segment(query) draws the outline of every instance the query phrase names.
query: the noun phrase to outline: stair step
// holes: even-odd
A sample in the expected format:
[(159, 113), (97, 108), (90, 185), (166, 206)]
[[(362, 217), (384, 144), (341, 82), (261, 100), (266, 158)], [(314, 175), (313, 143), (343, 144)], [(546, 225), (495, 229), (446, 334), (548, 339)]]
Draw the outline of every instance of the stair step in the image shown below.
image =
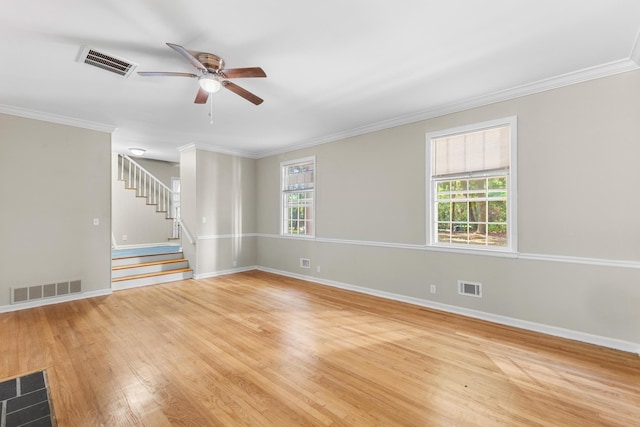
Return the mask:
[(183, 269), (171, 270), (154, 273), (112, 279), (112, 289), (119, 290), (145, 286), (183, 280), (192, 278), (193, 274), (193, 270), (190, 268), (181, 268)]
[(143, 274), (118, 278), (113, 279), (112, 282), (118, 282), (143, 278), (153, 277), (166, 275), (174, 273), (193, 272), (191, 268), (185, 267), (187, 268), (183, 268), (174, 270), (170, 270), (158, 272)]
[(188, 260), (184, 259), (174, 260), (164, 262), (159, 262), (139, 264), (134, 264), (122, 266), (117, 266), (112, 268), (112, 281), (118, 279), (125, 277), (132, 277), (171, 271), (175, 271), (184, 268), (188, 268), (189, 266)]
[(139, 264), (143, 263), (156, 262), (167, 260), (183, 259), (184, 257), (182, 252), (166, 252), (166, 253), (143, 255), (137, 255), (120, 257), (116, 257), (112, 259), (112, 268), (125, 265)]
[(167, 264), (184, 262), (188, 260), (181, 258), (179, 259), (173, 259), (157, 261), (140, 263), (135, 264), (121, 265), (112, 267), (112, 270), (120, 270), (138, 267), (142, 267)]

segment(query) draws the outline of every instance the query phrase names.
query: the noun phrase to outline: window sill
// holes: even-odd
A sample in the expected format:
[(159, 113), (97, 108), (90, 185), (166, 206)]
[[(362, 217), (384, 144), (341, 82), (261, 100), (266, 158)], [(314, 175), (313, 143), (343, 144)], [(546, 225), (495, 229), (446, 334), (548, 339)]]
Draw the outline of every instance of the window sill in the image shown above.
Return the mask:
[(455, 253), (473, 255), (494, 256), (510, 258), (518, 258), (518, 252), (512, 248), (490, 247), (475, 247), (447, 245), (437, 245), (431, 244), (424, 247), (428, 250), (440, 252)]

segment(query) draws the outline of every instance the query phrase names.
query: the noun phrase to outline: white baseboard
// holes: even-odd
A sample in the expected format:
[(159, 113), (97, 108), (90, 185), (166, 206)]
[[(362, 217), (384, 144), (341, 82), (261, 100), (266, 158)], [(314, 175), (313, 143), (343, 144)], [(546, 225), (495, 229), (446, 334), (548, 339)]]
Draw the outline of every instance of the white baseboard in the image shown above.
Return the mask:
[(9, 305), (0, 306), (0, 313), (12, 312), (15, 311), (32, 308), (72, 301), (91, 298), (101, 296), (112, 295), (112, 289), (101, 289), (103, 290), (85, 292), (76, 294), (70, 294), (65, 296), (46, 298), (43, 299)]
[[(465, 308), (377, 290), (330, 280), (258, 266), (245, 267), (194, 275), (194, 279), (202, 279), (254, 270), (258, 270), (324, 285), (352, 291), (424, 307), (461, 315), (504, 325), (601, 346), (632, 353), (640, 354), (640, 343), (636, 343), (538, 323), (485, 312)], [(0, 306), (0, 313), (4, 313), (70, 301), (108, 295), (112, 294), (112, 289), (84, 292), (84, 293), (44, 299), (17, 304)]]
[(260, 268), (256, 266), (249, 266), (247, 267), (243, 267), (231, 269), (205, 273), (199, 274), (194, 274), (194, 279), (200, 279), (211, 278), (226, 275), (255, 270)]
[(582, 342), (633, 353), (640, 355), (640, 343), (636, 343), (587, 333), (519, 319), (460, 307), (436, 302), (372, 289), (295, 273), (257, 266), (258, 270), (281, 275), (320, 284), (370, 295), (424, 307), (452, 313), (513, 327)]

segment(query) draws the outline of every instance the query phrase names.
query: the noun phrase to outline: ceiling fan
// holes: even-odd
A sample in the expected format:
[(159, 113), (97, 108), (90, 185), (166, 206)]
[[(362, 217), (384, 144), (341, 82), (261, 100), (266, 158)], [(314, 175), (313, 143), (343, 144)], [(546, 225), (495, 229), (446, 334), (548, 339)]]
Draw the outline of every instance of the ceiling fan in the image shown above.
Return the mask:
[(263, 99), (232, 82), (226, 79), (240, 78), (261, 77), (266, 77), (266, 73), (259, 67), (224, 69), (225, 64), (222, 58), (210, 53), (193, 51), (188, 50), (182, 46), (170, 43), (165, 43), (170, 47), (176, 51), (191, 63), (197, 70), (199, 74), (178, 72), (137, 72), (142, 76), (175, 76), (197, 78), (200, 86), (194, 102), (197, 104), (206, 104), (210, 94), (217, 92), (223, 87), (246, 99), (256, 105), (262, 104)]

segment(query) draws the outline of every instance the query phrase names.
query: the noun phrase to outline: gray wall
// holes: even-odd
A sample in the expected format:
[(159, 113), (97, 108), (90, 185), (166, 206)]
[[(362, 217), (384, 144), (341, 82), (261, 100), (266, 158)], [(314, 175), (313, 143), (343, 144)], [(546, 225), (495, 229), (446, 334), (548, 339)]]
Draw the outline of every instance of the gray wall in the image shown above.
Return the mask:
[[(0, 212), (0, 234), (4, 243), (0, 246), (0, 306), (10, 304), (10, 288), (81, 279), (84, 292), (110, 289), (111, 159), (111, 135), (104, 133), (7, 115), (0, 114), (0, 180), (2, 187), (2, 208)], [(93, 218), (99, 218), (100, 225), (93, 226)]]
[[(166, 214), (156, 212), (156, 207), (148, 205), (145, 198), (137, 197), (134, 190), (126, 189), (126, 182), (118, 180), (117, 155), (115, 152), (112, 158), (112, 230), (116, 245), (121, 246), (152, 244), (168, 244), (168, 239), (172, 234), (173, 220), (166, 220)], [(171, 177), (180, 177), (179, 164), (155, 160), (134, 158), (134, 160), (171, 189)], [(127, 240), (122, 239), (126, 234)]]
[[(255, 190), (256, 160), (201, 150), (194, 149), (181, 152), (183, 219), (188, 229), (197, 237), (196, 250), (189, 259), (194, 268), (196, 277), (207, 277), (236, 269), (251, 268), (256, 265), (255, 240), (256, 223)], [(187, 241), (183, 238), (183, 247), (187, 246)]]
[[(272, 270), (313, 277), (323, 282), (358, 286), (376, 292), (392, 294), (580, 332), (640, 344), (640, 234), (634, 220), (640, 210), (640, 198), (634, 194), (640, 179), (640, 72), (636, 71), (515, 99), (504, 102), (257, 160), (258, 265)], [(518, 116), (518, 253), (512, 257), (437, 251), (426, 247), (426, 167), (426, 133), (511, 116)], [(316, 155), (317, 197), (315, 239), (286, 238), (279, 236), (279, 162)], [(483, 299), (457, 295), (457, 285), (459, 279), (483, 283)], [(299, 268), (299, 257), (311, 258), (312, 269)], [(437, 284), (437, 294), (429, 294), (429, 284)]]
[(178, 163), (132, 156), (129, 156), (168, 187), (171, 188), (171, 178), (174, 177), (180, 178), (180, 164)]
[[(198, 278), (258, 265), (269, 270), (307, 277), (330, 284), (356, 286), (367, 291), (430, 302), (454, 309), (480, 312), (634, 344), (640, 352), (640, 235), (634, 222), (640, 203), (634, 191), (640, 178), (637, 160), (640, 156), (640, 70), (575, 85), (331, 143), (256, 160), (192, 149), (181, 152), (181, 167), (183, 219), (197, 240), (197, 246), (183, 245)], [(9, 304), (9, 287), (81, 279), (87, 292), (110, 288), (110, 138), (108, 134), (0, 114), (0, 176), (3, 188), (3, 206), (0, 232), (7, 243), (0, 250), (0, 306)], [(514, 115), (518, 116), (518, 253), (510, 257), (441, 251), (426, 247), (425, 133)], [(279, 235), (279, 162), (313, 155), (317, 156), (316, 239), (286, 238)], [(457, 295), (457, 279), (484, 283), (484, 298), (478, 299)], [(311, 258), (312, 269), (299, 268), (299, 257)], [(429, 294), (429, 284), (437, 284), (437, 294)], [(92, 226), (92, 218), (100, 218), (100, 226)]]
[[(181, 218), (186, 229), (183, 232), (182, 244), (184, 256), (189, 260), (190, 267), (196, 272), (198, 271), (197, 254), (197, 241), (198, 223), (196, 219), (198, 214), (197, 207), (197, 166), (196, 149), (191, 150), (182, 151), (180, 155), (181, 199)], [(186, 235), (187, 231), (191, 235), (195, 242), (190, 242)]]

